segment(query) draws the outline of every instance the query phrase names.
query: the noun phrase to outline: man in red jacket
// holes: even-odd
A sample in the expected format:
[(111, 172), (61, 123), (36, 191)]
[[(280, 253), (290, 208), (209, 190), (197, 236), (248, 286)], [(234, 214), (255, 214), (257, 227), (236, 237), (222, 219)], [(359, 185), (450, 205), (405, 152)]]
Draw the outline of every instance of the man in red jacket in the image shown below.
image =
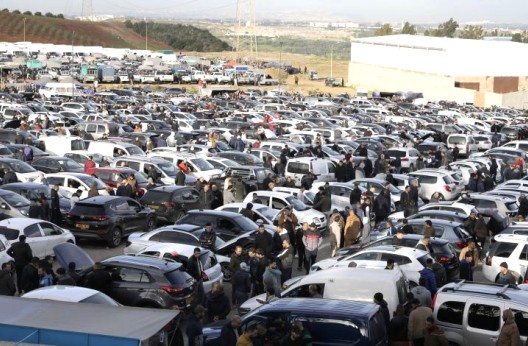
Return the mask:
[(84, 172), (87, 174), (92, 175), (93, 171), (93, 170), (96, 166), (96, 164), (93, 160), (93, 156), (90, 155), (88, 160), (85, 162), (84, 167)]

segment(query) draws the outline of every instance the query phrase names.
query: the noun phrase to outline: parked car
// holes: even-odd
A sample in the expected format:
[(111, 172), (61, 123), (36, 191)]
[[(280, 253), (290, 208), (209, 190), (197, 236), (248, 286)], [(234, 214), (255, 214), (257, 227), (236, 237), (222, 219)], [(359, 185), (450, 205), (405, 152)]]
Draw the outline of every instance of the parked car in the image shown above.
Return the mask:
[[(121, 304), (129, 306), (170, 309), (176, 307), (186, 311), (196, 304), (196, 296), (197, 286), (193, 278), (183, 270), (182, 264), (170, 261), (140, 256), (126, 256), (122, 255), (109, 258), (101, 261), (104, 270), (110, 275), (112, 282), (107, 292), (109, 296)], [(92, 273), (94, 262), (84, 250), (72, 244), (63, 244), (54, 248), (55, 255), (60, 265), (66, 268), (70, 262), (74, 262), (80, 270), (79, 274), (83, 283), (86, 284), (88, 276)]]
[[(252, 210), (254, 214), (252, 221), (256, 222), (260, 220), (266, 225), (273, 226), (276, 221), (278, 221), (281, 211), (262, 204), (253, 204)], [(232, 203), (226, 204), (216, 209), (217, 210), (233, 212), (238, 213), (247, 206), (247, 203)]]
[(76, 203), (66, 217), (66, 227), (71, 230), (74, 235), (79, 238), (88, 238), (105, 240), (110, 247), (115, 247), (119, 246), (123, 238), (134, 232), (145, 230), (149, 231), (155, 228), (156, 222), (156, 216), (153, 210), (142, 206), (136, 201), (128, 197), (112, 196), (97, 196), (84, 199)]
[(14, 192), (2, 189), (0, 192), (0, 219), (13, 218), (19, 218), (28, 217), (29, 213), (30, 201), (24, 197)]
[[(13, 183), (0, 185), (0, 189), (10, 191), (20, 195), (30, 201), (39, 199), (43, 193), (48, 203), (51, 205), (51, 189), (49, 185), (47, 185), (36, 183), (27, 183)], [(71, 207), (71, 201), (59, 194), (59, 201), (61, 213), (63, 216), (67, 214)], [(27, 213), (22, 215), (27, 216)], [(27, 212), (23, 211), (22, 213)]]
[(143, 196), (140, 201), (141, 204), (155, 211), (157, 217), (161, 220), (173, 223), (180, 219), (191, 210), (200, 208), (200, 193), (195, 189), (191, 187), (173, 185), (169, 186), (162, 186), (148, 190)]
[(23, 182), (31, 182), (37, 178), (42, 173), (27, 163), (16, 159), (6, 158), (0, 158), (0, 169), (8, 170), (12, 171), (16, 174), (18, 181)]
[(49, 173), (45, 175), (47, 181), (50, 186), (57, 185), (59, 186), (59, 193), (68, 199), (78, 190), (82, 191), (80, 198), (83, 199), (88, 197), (88, 192), (94, 184), (97, 186), (97, 190), (100, 195), (108, 195), (105, 184), (99, 179), (90, 175), (82, 173), (71, 173), (65, 172), (63, 173)]
[(34, 168), (46, 173), (72, 172), (77, 173), (84, 173), (84, 166), (69, 158), (58, 156), (49, 156), (45, 157), (39, 158), (32, 160), (31, 164)]
[(435, 192), (438, 192), (441, 200), (448, 200), (448, 201), (456, 199), (460, 194), (463, 188), (463, 186), (455, 184), (455, 181), (447, 174), (442, 172), (424, 171), (419, 170), (411, 173), (408, 175), (418, 180), (420, 185), (419, 195), (423, 200), (428, 201), (430, 200)]
[(53, 249), (57, 244), (68, 243), (75, 244), (75, 238), (71, 232), (45, 220), (26, 218), (13, 218), (0, 221), (0, 234), (4, 236), (9, 242), (16, 242), (21, 234), (27, 236), (26, 241), (30, 246), (32, 250), (33, 256), (43, 258), (48, 255), (53, 255)]
[(51, 286), (41, 287), (26, 293), (21, 296), (22, 298), (35, 299), (43, 299), (55, 301), (80, 303), (99, 304), (118, 307), (122, 305), (104, 293), (93, 289), (75, 286), (57, 285), (53, 285)]
[(482, 270), (484, 277), (494, 283), (500, 270), (500, 264), (504, 262), (508, 263), (508, 268), (516, 278), (519, 283), (523, 283), (528, 267), (528, 235), (515, 234), (499, 234), (495, 236), (486, 255)]

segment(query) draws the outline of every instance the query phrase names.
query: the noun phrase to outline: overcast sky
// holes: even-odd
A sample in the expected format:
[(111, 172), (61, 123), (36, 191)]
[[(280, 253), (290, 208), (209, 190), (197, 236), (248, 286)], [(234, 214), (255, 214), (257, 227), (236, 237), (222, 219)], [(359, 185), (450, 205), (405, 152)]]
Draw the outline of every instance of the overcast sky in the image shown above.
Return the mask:
[[(384, 21), (391, 22), (410, 21), (414, 23), (437, 23), (445, 21), (451, 17), (460, 22), (487, 21), (498, 23), (528, 23), (528, 4), (527, 0), (352, 0), (256, 0), (257, 18), (277, 19), (284, 18), (292, 21), (298, 13), (301, 20), (308, 17), (320, 19), (321, 21), (339, 19), (365, 22)], [(192, 18), (234, 18), (237, 0), (92, 0), (94, 14), (110, 14), (120, 16), (134, 16)], [(1, 0), (0, 7), (2, 8), (59, 13), (69, 16), (80, 15), (82, 7), (83, 0)]]

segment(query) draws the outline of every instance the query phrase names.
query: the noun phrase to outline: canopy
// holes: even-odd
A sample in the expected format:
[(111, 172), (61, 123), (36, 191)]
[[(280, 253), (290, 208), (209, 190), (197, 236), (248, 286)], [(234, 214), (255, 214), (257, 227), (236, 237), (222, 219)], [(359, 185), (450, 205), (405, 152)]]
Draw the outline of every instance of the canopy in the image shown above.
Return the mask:
[(90, 334), (143, 341), (154, 335), (178, 315), (178, 311), (169, 310), (127, 307), (116, 307), (97, 304), (63, 302), (15, 297), (8, 297), (0, 296), (0, 340), (6, 340), (9, 335), (9, 326), (52, 330), (64, 332)]

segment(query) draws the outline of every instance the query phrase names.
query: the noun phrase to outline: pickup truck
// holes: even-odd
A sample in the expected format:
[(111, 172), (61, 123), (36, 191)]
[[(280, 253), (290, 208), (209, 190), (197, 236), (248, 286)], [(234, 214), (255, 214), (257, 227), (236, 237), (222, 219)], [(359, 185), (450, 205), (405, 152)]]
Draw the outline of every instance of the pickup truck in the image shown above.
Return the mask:
[(170, 70), (157, 70), (155, 74), (155, 80), (161, 83), (166, 82), (172, 83), (174, 80), (174, 76)]
[(214, 72), (210, 74), (208, 74), (205, 76), (205, 80), (210, 83), (221, 84), (227, 84), (231, 83), (231, 78), (228, 76), (223, 75), (223, 73), (221, 72)]
[(205, 76), (206, 76), (204, 72), (202, 71), (193, 71), (190, 77), (191, 77), (191, 82), (196, 82), (196, 83), (200, 81), (204, 81), (206, 80)]
[(279, 80), (277, 79), (268, 78), (264, 78), (259, 81), (259, 85), (279, 85)]

